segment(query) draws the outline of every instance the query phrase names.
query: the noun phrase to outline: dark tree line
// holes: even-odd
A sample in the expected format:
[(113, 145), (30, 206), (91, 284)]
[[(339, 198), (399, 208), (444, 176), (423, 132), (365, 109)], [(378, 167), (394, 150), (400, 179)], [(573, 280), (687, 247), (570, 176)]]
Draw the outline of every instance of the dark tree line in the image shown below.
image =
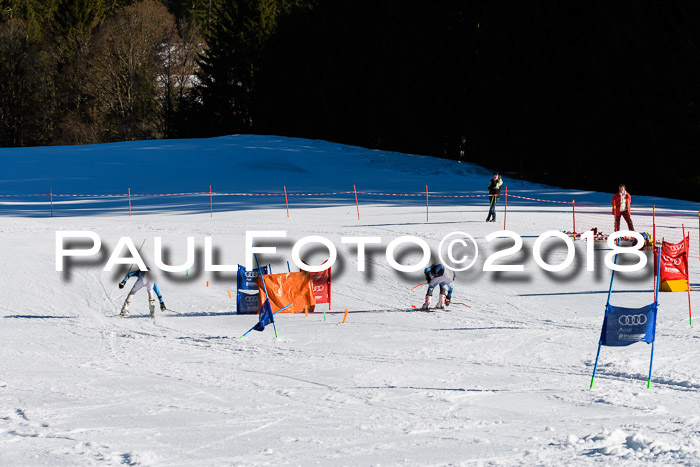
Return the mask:
[(610, 191), (623, 181), (634, 194), (651, 194), (700, 200), (700, 115), (697, 110), (700, 87), (700, 4), (691, 1), (645, 2), (469, 1), (257, 0), (0, 0), (0, 146), (85, 143), (151, 138), (200, 137), (247, 132), (325, 139), (374, 148), (434, 155), (474, 162), (519, 176), (556, 185)]
[(124, 0), (0, 0), (1, 13), (0, 30), (0, 146), (20, 146), (54, 144), (80, 144), (178, 136), (177, 127), (195, 83), (198, 55), (203, 53), (205, 44), (194, 15), (174, 16), (162, 2), (147, 0), (136, 2)]
[(254, 107), (259, 131), (334, 140), (371, 147), (460, 158), (519, 175), (522, 167), (525, 178), (562, 186), (612, 191), (625, 182), (632, 193), (661, 195), (700, 200), (700, 116), (697, 111), (700, 88), (700, 5), (695, 2), (574, 2), (454, 1), (428, 2), (335, 0), (291, 17), (279, 25), (279, 34), (273, 37), (263, 58)]

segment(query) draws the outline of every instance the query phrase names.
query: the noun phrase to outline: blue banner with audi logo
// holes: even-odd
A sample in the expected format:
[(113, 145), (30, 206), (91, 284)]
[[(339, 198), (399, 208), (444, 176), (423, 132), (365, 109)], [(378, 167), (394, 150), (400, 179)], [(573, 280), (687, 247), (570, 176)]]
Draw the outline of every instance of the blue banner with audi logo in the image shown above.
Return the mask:
[(611, 346), (624, 346), (639, 342), (653, 343), (655, 338), (657, 304), (654, 303), (642, 308), (631, 308), (615, 307), (609, 304), (607, 307), (601, 338), (602, 345)]
[(258, 288), (256, 280), (261, 275), (269, 274), (270, 270), (269, 266), (265, 266), (248, 271), (245, 267), (238, 265), (237, 288), (237, 314), (257, 314), (260, 308), (259, 299)]

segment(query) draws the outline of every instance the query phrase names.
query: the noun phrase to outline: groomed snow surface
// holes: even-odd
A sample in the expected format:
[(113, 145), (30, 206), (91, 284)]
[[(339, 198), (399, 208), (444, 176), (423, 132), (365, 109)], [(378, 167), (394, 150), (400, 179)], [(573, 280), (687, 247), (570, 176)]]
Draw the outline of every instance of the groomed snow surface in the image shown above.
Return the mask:
[[(209, 212), (209, 196), (138, 200), (129, 218), (122, 198), (107, 201), (61, 200), (54, 204), (55, 218), (46, 217), (48, 200), (0, 200), (2, 274), (0, 308), (0, 465), (581, 465), (700, 464), (700, 333), (688, 324), (688, 294), (661, 292), (651, 389), (646, 388), (651, 346), (603, 347), (594, 388), (589, 387), (611, 277), (602, 257), (610, 251), (603, 243), (595, 245), (596, 271), (587, 273), (584, 242), (576, 242), (576, 261), (565, 272), (545, 273), (535, 263), (532, 252), (535, 239), (547, 230), (570, 230), (571, 212), (567, 205), (509, 202), (508, 228), (523, 236), (524, 248), (505, 262), (525, 265), (525, 272), (482, 272), (485, 257), (512, 244), (509, 240), (487, 242), (483, 237), (502, 228), (502, 204), (497, 223), (484, 223), (488, 203), (482, 198), (446, 198), (432, 206), (427, 223), (424, 197), (360, 197), (360, 221), (352, 195), (293, 198), (288, 219), (282, 197), (215, 197), (213, 218)], [(283, 184), (296, 193), (359, 190), (417, 194), (428, 184), (432, 193), (483, 194), (491, 173), (468, 164), (354, 148), (324, 142), (259, 136), (235, 136), (206, 140), (129, 143), (99, 146), (2, 150), (1, 194), (61, 193), (155, 193), (214, 190), (234, 192), (279, 192)], [(286, 230), (288, 238), (260, 241), (260, 246), (277, 246), (277, 253), (258, 256), (276, 272), (286, 271), (294, 241), (309, 235), (323, 235), (337, 246), (339, 258), (333, 269), (332, 310), (321, 304), (313, 315), (276, 314), (278, 340), (271, 329), (238, 338), (258, 320), (254, 315), (235, 315), (235, 274), (203, 272), (204, 237), (212, 237), (218, 264), (244, 263), (245, 230)], [(384, 253), (389, 241), (410, 234), (426, 240), (436, 256), (440, 240), (453, 230), (469, 232), (481, 248), (475, 266), (457, 276), (453, 301), (449, 311), (423, 312), (412, 309), (423, 302), (422, 273), (399, 274), (388, 265)], [(160, 235), (174, 265), (185, 261), (187, 236), (195, 237), (197, 264), (186, 273), (155, 273), (167, 306), (181, 314), (158, 311), (155, 320), (149, 319), (145, 291), (136, 294), (129, 319), (116, 316), (133, 280), (122, 290), (117, 287), (124, 270), (101, 271), (121, 236), (130, 236), (149, 262), (153, 257), (153, 238)], [(56, 230), (90, 230), (99, 234), (104, 245), (98, 258), (70, 260), (63, 274), (55, 270)], [(640, 307), (654, 301), (650, 265), (639, 273), (616, 273), (612, 304)], [(517, 186), (532, 197), (609, 203), (610, 194), (585, 193), (527, 184)], [(358, 272), (356, 248), (340, 243), (343, 236), (379, 236), (383, 244), (368, 248), (366, 272)], [(635, 203), (697, 211), (697, 204), (635, 197)], [(544, 256), (554, 265), (567, 255), (562, 242), (551, 241)], [(691, 283), (699, 289), (697, 239), (691, 235)], [(405, 265), (416, 262), (422, 253), (409, 248), (397, 255)], [(311, 248), (306, 255), (316, 264), (325, 258), (324, 248)]]

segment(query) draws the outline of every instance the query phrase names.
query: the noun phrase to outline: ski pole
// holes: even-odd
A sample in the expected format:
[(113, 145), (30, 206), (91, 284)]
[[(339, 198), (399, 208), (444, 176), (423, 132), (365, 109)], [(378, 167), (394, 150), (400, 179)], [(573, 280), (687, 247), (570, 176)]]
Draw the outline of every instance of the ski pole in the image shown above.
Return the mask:
[[(140, 253), (140, 251), (145, 243), (146, 239), (144, 239), (142, 243), (142, 244), (137, 251), (137, 253)], [(130, 272), (133, 267), (134, 264), (132, 262), (132, 264), (127, 272), (127, 275)]]
[(428, 283), (421, 283), (411, 288), (410, 290), (413, 290), (422, 285), (426, 285)]

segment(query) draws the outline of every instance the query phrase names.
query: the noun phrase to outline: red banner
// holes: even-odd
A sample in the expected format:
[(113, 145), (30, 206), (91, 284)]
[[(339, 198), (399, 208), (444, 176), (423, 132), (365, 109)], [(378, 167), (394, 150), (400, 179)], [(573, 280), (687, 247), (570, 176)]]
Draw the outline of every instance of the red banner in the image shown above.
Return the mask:
[(676, 244), (672, 244), (664, 241), (661, 248), (661, 259), (660, 278), (661, 282), (679, 280), (688, 280), (688, 237), (684, 240)]
[(330, 303), (331, 274), (331, 268), (320, 272), (315, 272), (311, 273), (313, 282), (313, 291), (317, 304), (324, 303)]
[[(331, 304), (331, 268), (326, 269), (326, 270), (318, 272), (311, 272), (313, 284), (313, 291), (315, 298), (317, 304), (324, 303), (329, 303), (329, 311)], [(320, 264), (325, 264), (327, 260)]]

